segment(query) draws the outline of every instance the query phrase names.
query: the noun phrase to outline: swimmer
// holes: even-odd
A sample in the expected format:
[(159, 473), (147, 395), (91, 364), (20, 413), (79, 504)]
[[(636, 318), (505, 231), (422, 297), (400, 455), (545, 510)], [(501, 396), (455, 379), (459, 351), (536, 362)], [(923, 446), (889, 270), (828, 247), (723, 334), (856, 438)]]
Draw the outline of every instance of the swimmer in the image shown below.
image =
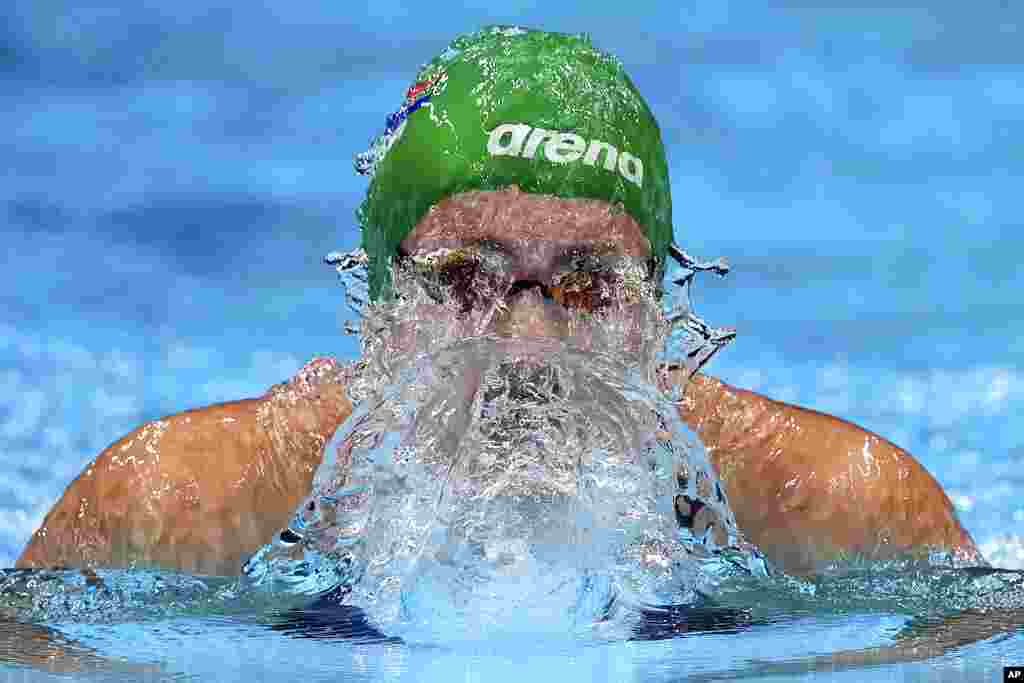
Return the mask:
[[(373, 301), (387, 300), (392, 269), (411, 262), (453, 292), (461, 320), (466, 335), (490, 334), (505, 338), (557, 338), (583, 347), (602, 335), (601, 308), (616, 303), (608, 285), (617, 277), (601, 263), (629, 261), (644, 273), (632, 304), (655, 304), (672, 245), (671, 204), (667, 163), (656, 120), (616, 59), (596, 52), (583, 37), (494, 27), (457, 40), (423, 70), (370, 152), (357, 158), (357, 170), (373, 178), (360, 212)], [(150, 422), (108, 447), (70, 484), (16, 562), (18, 567), (152, 565), (202, 574), (234, 575), (253, 552), (282, 529), (309, 489), (328, 440), (353, 409), (347, 391), (360, 369), (320, 358), (308, 363), (295, 378), (260, 397), (189, 411)], [(985, 564), (938, 482), (907, 452), (850, 422), (732, 387), (682, 364), (661, 369), (664, 380), (685, 387), (679, 414), (702, 441), (726, 490), (740, 530), (778, 569), (795, 574), (815, 573), (846, 557), (885, 558), (904, 553), (948, 552), (958, 563)], [(676, 513), (687, 524), (710, 524), (692, 500)], [(585, 331), (571, 323), (590, 313), (593, 321)], [(623, 352), (644, 341), (626, 337)], [(489, 286), (478, 286), (485, 270)]]

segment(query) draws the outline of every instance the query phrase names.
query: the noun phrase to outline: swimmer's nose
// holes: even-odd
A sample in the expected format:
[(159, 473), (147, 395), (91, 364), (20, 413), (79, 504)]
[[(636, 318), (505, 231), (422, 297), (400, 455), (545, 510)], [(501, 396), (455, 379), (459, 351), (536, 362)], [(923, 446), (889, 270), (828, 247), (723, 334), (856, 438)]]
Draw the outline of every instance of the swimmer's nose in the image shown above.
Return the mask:
[(497, 316), (495, 323), (495, 333), (501, 336), (564, 337), (568, 332), (568, 316), (564, 308), (552, 299), (544, 286), (533, 282), (523, 282), (515, 284), (506, 299), (506, 310)]

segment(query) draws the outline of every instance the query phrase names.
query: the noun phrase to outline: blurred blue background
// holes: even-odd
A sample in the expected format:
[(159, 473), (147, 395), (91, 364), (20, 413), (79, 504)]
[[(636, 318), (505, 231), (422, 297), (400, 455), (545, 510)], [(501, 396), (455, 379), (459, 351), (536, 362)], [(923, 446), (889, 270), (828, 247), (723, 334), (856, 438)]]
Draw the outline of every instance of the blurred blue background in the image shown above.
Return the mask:
[(356, 341), (339, 333), (345, 312), (334, 273), (320, 261), (327, 252), (359, 246), (353, 213), (367, 184), (351, 164), (400, 103), (417, 70), (458, 34), (494, 22), (589, 34), (597, 46), (619, 56), (661, 123), (672, 175), (676, 240), (697, 256), (727, 256), (735, 270), (724, 280), (703, 279), (694, 293), (699, 312), (714, 323), (736, 325), (740, 336), (708, 369), (729, 382), (855, 420), (914, 452), (948, 489), (971, 533), (1004, 566), (1024, 566), (1024, 425), (1024, 320), (1020, 192), (1024, 166), (1024, 12), (1018, 2), (936, 2), (893, 10), (875, 3), (706, 2), (468, 2), (459, 7), (419, 3), (289, 2), (216, 5), (204, 2), (92, 4), (34, 0), (4, 4), (0, 12), (0, 231), (0, 566), (9, 565), (63, 488), (106, 445), (145, 420), (208, 403), (258, 395), (318, 353), (354, 358)]

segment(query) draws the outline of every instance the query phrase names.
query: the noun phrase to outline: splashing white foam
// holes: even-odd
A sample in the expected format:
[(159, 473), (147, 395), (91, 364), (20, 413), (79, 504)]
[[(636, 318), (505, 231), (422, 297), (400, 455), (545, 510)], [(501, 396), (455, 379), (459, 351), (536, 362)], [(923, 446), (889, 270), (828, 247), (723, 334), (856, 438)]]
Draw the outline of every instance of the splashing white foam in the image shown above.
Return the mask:
[[(466, 312), (406, 270), (395, 269), (392, 301), (365, 306), (362, 321), (363, 367), (350, 390), (358, 407), (329, 444), (312, 492), (296, 512), (290, 527), (253, 557), (244, 569), (249, 585), (312, 595), (342, 585), (349, 590), (347, 601), (362, 608), (378, 627), (407, 639), (486, 637), (497, 632), (543, 629), (574, 633), (617, 621), (627, 631), (631, 607), (692, 603), (731, 570), (763, 567), (755, 550), (742, 542), (724, 491), (696, 438), (680, 420), (675, 404), (655, 386), (666, 343), (684, 323), (679, 339), (708, 341), (709, 327), (693, 315), (686, 300), (670, 302), (672, 318), (661, 314), (653, 297), (643, 298), (642, 313), (613, 307), (601, 313), (600, 335), (587, 334), (584, 346), (553, 339), (495, 337), (479, 333), (496, 307)], [(713, 519), (696, 538), (681, 512), (684, 498), (710, 510)], [(366, 261), (334, 255), (328, 260), (343, 273), (359, 269)], [(354, 290), (366, 281), (356, 276)]]

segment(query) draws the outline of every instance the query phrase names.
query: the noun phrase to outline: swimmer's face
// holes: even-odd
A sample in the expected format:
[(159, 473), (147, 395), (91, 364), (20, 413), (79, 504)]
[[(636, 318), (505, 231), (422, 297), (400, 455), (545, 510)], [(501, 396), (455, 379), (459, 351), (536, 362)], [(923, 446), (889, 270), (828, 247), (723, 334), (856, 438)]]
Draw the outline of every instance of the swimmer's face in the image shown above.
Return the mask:
[(448, 297), (463, 317), (494, 308), (484, 332), (506, 337), (542, 337), (571, 339), (586, 347), (595, 327), (611, 314), (627, 319), (654, 299), (653, 268), (650, 245), (639, 225), (626, 214), (613, 212), (607, 204), (591, 200), (584, 208), (570, 200), (519, 194), (512, 200), (505, 192), (478, 193), (469, 205), (442, 201), (400, 244), (399, 266), (414, 271), (439, 297)]

